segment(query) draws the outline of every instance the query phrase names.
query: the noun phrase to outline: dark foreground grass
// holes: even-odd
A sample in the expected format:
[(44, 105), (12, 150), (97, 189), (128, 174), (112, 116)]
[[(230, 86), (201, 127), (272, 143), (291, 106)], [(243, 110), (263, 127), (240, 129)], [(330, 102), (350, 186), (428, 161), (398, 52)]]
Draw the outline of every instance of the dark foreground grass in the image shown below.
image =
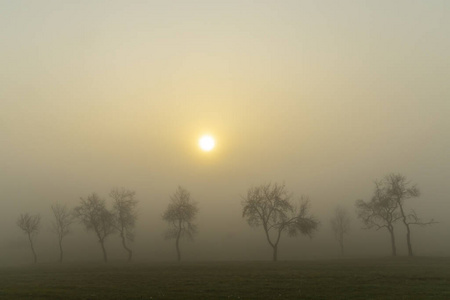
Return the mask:
[(114, 264), (102, 265), (98, 264), (42, 265), (0, 269), (0, 299), (450, 299), (450, 258), (387, 258), (383, 259), (277, 262), (214, 262), (194, 263)]

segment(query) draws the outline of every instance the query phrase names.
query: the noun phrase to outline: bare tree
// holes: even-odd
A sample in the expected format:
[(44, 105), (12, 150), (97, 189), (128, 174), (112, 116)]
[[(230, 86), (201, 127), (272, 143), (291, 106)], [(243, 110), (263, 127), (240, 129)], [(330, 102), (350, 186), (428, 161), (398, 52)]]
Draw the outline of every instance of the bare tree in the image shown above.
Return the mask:
[(186, 237), (191, 240), (197, 232), (197, 226), (193, 223), (198, 212), (197, 204), (191, 200), (189, 191), (179, 186), (173, 195), (170, 197), (171, 201), (168, 206), (162, 217), (169, 225), (169, 228), (166, 233), (166, 239), (174, 238), (176, 241), (177, 261), (181, 261), (181, 255), (179, 243), (181, 238)]
[(295, 206), (291, 200), (291, 194), (287, 192), (285, 185), (273, 184), (270, 183), (250, 188), (242, 202), (243, 210), (243, 217), (247, 219), (248, 224), (253, 227), (263, 227), (266, 238), (273, 251), (273, 261), (277, 261), (278, 245), (283, 232), (287, 232), (289, 236), (295, 236), (299, 234), (303, 234), (312, 237), (313, 232), (318, 228), (319, 223), (313, 216), (309, 214), (309, 203), (308, 199), (302, 197), (302, 201), (299, 206)]
[(73, 215), (70, 211), (67, 206), (59, 203), (50, 205), (53, 213), (54, 219), (52, 222), (52, 227), (53, 231), (57, 234), (59, 246), (60, 253), (59, 262), (62, 263), (63, 259), (63, 251), (62, 242), (64, 237), (70, 233), (70, 227), (74, 220)]
[(87, 231), (94, 231), (102, 248), (104, 262), (107, 262), (107, 254), (104, 243), (107, 237), (111, 234), (115, 232), (114, 221), (112, 213), (107, 209), (105, 204), (105, 200), (101, 199), (96, 193), (92, 193), (94, 194), (89, 195), (86, 199), (80, 198), (80, 206), (75, 207), (74, 211), (75, 215), (85, 226)]
[(400, 212), (402, 222), (405, 226), (406, 230), (406, 239), (408, 250), (408, 255), (413, 256), (412, 244), (411, 243), (411, 232), (410, 225), (418, 225), (422, 226), (429, 225), (436, 223), (433, 219), (427, 222), (423, 222), (417, 215), (413, 209), (408, 215), (405, 211), (405, 200), (418, 197), (420, 196), (420, 191), (417, 186), (410, 183), (404, 175), (392, 173), (387, 175), (382, 182), (382, 187), (387, 195), (392, 198), (393, 201), (395, 201)]
[(394, 230), (394, 223), (401, 217), (397, 211), (397, 204), (392, 198), (387, 195), (380, 182), (375, 182), (375, 188), (374, 195), (370, 201), (366, 202), (362, 200), (357, 200), (355, 204), (356, 206), (358, 216), (362, 221), (365, 226), (365, 229), (375, 228), (377, 230), (384, 228), (388, 229), (391, 239), (392, 256), (397, 256)]
[(344, 254), (344, 235), (348, 233), (350, 229), (350, 217), (348, 211), (346, 210), (342, 207), (339, 206), (335, 209), (333, 217), (331, 220), (331, 226), (337, 240), (339, 244), (342, 257)]
[(134, 239), (134, 230), (136, 222), (137, 216), (136, 208), (138, 201), (134, 199), (135, 192), (130, 190), (124, 189), (120, 189), (114, 188), (110, 193), (110, 197), (114, 200), (112, 213), (114, 218), (114, 225), (116, 229), (119, 233), (121, 238), (123, 247), (127, 251), (128, 255), (128, 261), (131, 261), (132, 257), (132, 250), (127, 246), (127, 242), (132, 242)]
[(37, 256), (34, 247), (33, 242), (33, 238), (38, 234), (40, 227), (40, 219), (41, 221), (40, 215), (31, 215), (27, 213), (23, 214), (21, 214), (17, 220), (17, 224), (22, 231), (27, 234), (32, 252), (33, 253), (34, 263), (37, 263)]

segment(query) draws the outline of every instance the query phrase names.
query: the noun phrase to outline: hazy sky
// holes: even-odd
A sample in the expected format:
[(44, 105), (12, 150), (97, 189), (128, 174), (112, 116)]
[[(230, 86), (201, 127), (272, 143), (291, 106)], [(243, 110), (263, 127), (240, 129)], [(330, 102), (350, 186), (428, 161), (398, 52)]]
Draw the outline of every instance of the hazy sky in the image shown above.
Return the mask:
[[(178, 184), (190, 190), (200, 207), (200, 230), (235, 235), (228, 222), (247, 228), (241, 217), (240, 198), (250, 186), (271, 181), (285, 182), (296, 195), (308, 194), (312, 202), (312, 210), (323, 223), (323, 236), (328, 235), (328, 214), (336, 204), (342, 204), (352, 211), (355, 199), (371, 197), (373, 180), (392, 172), (400, 172), (418, 184), (424, 195), (413, 203), (418, 212), (443, 222), (433, 232), (448, 232), (450, 225), (444, 222), (450, 212), (450, 1), (436, 1), (81, 1), (0, 1), (0, 211), (2, 228), (11, 228), (12, 234), (4, 232), (0, 238), (16, 234), (14, 220), (23, 211), (48, 213), (50, 203), (58, 201), (74, 206), (80, 197), (95, 191), (105, 196), (113, 186), (123, 186), (136, 190), (142, 210), (142, 226), (150, 221), (148, 230), (161, 231), (160, 215)], [(198, 150), (197, 140), (203, 132), (216, 136), (217, 148), (207, 155)]]

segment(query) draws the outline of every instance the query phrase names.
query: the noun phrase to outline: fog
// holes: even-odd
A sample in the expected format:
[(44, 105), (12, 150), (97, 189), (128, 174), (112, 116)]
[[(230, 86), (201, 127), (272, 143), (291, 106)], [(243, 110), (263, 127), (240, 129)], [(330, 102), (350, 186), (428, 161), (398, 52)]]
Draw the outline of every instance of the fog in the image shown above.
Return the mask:
[[(133, 190), (139, 203), (135, 242), (131, 244), (135, 261), (170, 261), (176, 258), (174, 241), (163, 239), (167, 225), (161, 217), (177, 187), (185, 187), (198, 204), (198, 234), (193, 241), (183, 240), (181, 245), (183, 260), (271, 260), (271, 250), (261, 228), (251, 228), (242, 217), (242, 198), (250, 187), (270, 182), (284, 183), (294, 196), (309, 195), (312, 213), (321, 223), (314, 237), (280, 238), (279, 260), (301, 260), (339, 257), (339, 248), (329, 224), (335, 206), (345, 207), (351, 215), (351, 230), (345, 241), (346, 257), (390, 256), (388, 231), (363, 230), (353, 205), (357, 199), (370, 200), (375, 181), (392, 172), (403, 174), (420, 188), (422, 195), (405, 203), (408, 210), (413, 209), (425, 220), (433, 218), (440, 223), (430, 227), (412, 227), (412, 241), (415, 255), (450, 256), (449, 224), (450, 132), (450, 2), (437, 1), (375, 1), (371, 3), (348, 1), (192, 1), (146, 1), (46, 2), (8, 1), (2, 3), (0, 62), (0, 265), (32, 263), (28, 239), (15, 224), (20, 213), (41, 214), (42, 229), (34, 240), (39, 262), (54, 262), (58, 256), (57, 238), (51, 230), (51, 204), (57, 202), (73, 207), (78, 206), (80, 198), (95, 192), (107, 199), (111, 188), (123, 187)], [(101, 261), (101, 250), (94, 234), (77, 223), (64, 241), (66, 261)], [(106, 247), (112, 261), (127, 260), (118, 236), (114, 235), (107, 239)], [(198, 138), (205, 132), (216, 138), (216, 148), (207, 154), (197, 147)], [(404, 228), (398, 222), (396, 234), (399, 255), (407, 255)]]

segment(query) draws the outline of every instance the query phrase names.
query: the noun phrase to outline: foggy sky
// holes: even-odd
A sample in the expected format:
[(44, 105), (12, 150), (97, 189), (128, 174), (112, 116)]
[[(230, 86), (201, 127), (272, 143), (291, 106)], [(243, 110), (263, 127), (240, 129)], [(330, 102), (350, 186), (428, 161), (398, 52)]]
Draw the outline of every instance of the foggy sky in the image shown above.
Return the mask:
[[(345, 206), (353, 216), (348, 252), (353, 255), (389, 255), (388, 233), (359, 230), (363, 226), (356, 218), (353, 205), (356, 199), (370, 199), (374, 180), (392, 172), (400, 172), (419, 185), (423, 195), (408, 205), (424, 218), (434, 218), (441, 223), (432, 227), (413, 229), (413, 246), (418, 255), (450, 255), (448, 215), (450, 211), (450, 137), (450, 2), (437, 1), (165, 1), (34, 1), (1, 1), (0, 44), (0, 248), (5, 253), (18, 255), (17, 261), (30, 259), (25, 238), (14, 223), (22, 212), (41, 213), (44, 227), (37, 239), (37, 253), (49, 262), (56, 253), (56, 240), (49, 230), (50, 204), (58, 201), (74, 208), (80, 199), (95, 191), (105, 197), (113, 187), (125, 187), (136, 191), (140, 207), (135, 250), (139, 259), (172, 259), (173, 242), (163, 240), (164, 224), (160, 217), (177, 185), (185, 187), (199, 204), (199, 235), (194, 243), (182, 242), (188, 259), (270, 259), (270, 250), (261, 231), (250, 229), (241, 216), (241, 198), (251, 186), (269, 182), (284, 182), (296, 196), (310, 195), (312, 212), (322, 223), (315, 238), (281, 239), (280, 260), (334, 256), (338, 251), (328, 222), (335, 205)], [(100, 251), (93, 235), (76, 226), (66, 242), (73, 250), (81, 239), (92, 244), (92, 259), (100, 258)], [(218, 146), (212, 153), (198, 151), (197, 140), (202, 133), (214, 134)], [(400, 254), (405, 253), (402, 227), (397, 226), (397, 241)], [(117, 245), (117, 260), (122, 255), (117, 237), (112, 237), (107, 247)], [(67, 257), (79, 255), (79, 251), (71, 250)], [(2, 255), (0, 263), (10, 260)]]

